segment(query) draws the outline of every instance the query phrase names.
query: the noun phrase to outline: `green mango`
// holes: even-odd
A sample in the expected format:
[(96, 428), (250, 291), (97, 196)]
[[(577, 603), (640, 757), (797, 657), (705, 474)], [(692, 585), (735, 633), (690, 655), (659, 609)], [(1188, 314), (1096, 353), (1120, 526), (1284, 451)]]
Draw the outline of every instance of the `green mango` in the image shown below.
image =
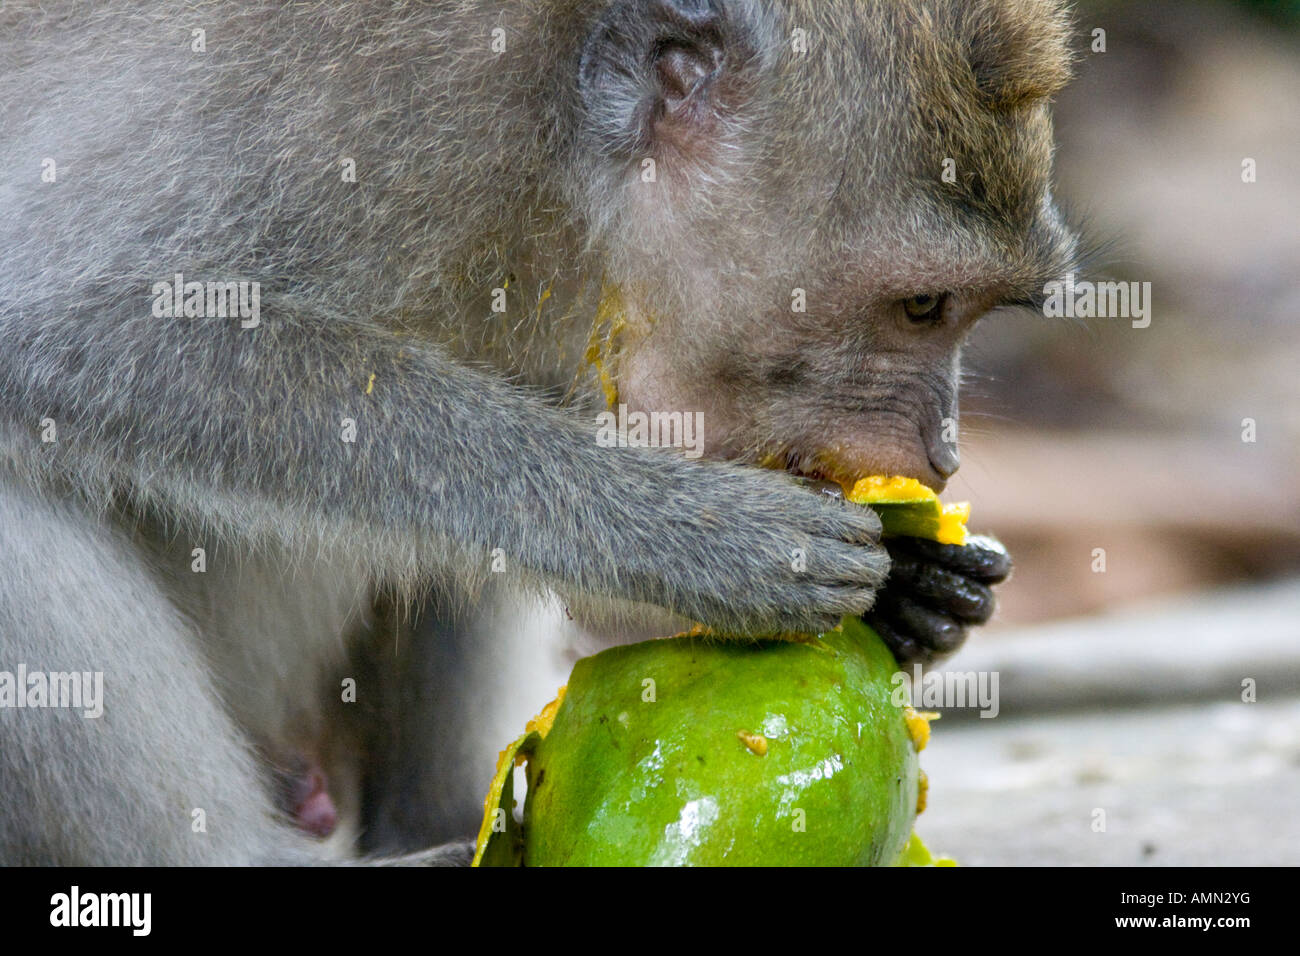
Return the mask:
[(918, 801), (918, 762), (906, 711), (893, 701), (897, 665), (884, 643), (859, 620), (846, 620), (840, 628), (804, 642), (731, 643), (705, 637), (677, 637), (615, 648), (577, 662), (551, 729), (529, 743), (522, 833), (505, 834), (526, 866), (597, 865), (788, 865), (833, 866), (894, 864), (908, 846)]

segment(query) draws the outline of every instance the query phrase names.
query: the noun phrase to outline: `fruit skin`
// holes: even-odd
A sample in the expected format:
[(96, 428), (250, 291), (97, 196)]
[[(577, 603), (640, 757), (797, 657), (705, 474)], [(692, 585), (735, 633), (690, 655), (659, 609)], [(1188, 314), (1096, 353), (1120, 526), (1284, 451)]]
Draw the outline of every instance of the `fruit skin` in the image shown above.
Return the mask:
[(616, 648), (577, 662), (555, 722), (528, 763), (529, 792), (524, 815), (524, 865), (885, 865), (894, 863), (908, 842), (917, 802), (917, 757), (900, 708), (891, 699), (896, 662), (878, 637), (858, 621), (806, 643), (772, 643), (761, 648), (687, 637)]

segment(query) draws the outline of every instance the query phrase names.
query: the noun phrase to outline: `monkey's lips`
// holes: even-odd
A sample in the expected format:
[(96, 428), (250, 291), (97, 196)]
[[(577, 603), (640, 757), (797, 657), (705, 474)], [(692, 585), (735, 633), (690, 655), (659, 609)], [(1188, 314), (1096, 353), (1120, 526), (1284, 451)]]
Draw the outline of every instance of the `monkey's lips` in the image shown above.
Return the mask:
[(952, 472), (946, 475), (937, 470), (928, 454), (918, 445), (915, 449), (902, 447), (880, 448), (873, 444), (842, 441), (828, 449), (809, 453), (790, 447), (760, 455), (759, 462), (762, 466), (785, 471), (799, 478), (838, 486), (847, 495), (862, 479), (884, 477), (914, 481), (929, 491), (937, 494), (943, 491)]
[(771, 452), (761, 456), (759, 462), (762, 467), (784, 471), (803, 481), (816, 490), (832, 493), (837, 486), (844, 495), (851, 490), (860, 476), (852, 475), (845, 469), (837, 468), (814, 455), (809, 455), (793, 450), (783, 450), (779, 452)]

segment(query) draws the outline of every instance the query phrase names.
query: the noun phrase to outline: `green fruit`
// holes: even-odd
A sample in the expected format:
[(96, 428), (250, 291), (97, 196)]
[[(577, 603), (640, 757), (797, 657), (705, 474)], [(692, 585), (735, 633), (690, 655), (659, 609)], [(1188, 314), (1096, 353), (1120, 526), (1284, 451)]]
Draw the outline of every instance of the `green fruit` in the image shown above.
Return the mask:
[(696, 637), (659, 640), (609, 650), (577, 663), (550, 731), (529, 743), (528, 792), (521, 834), (512, 834), (526, 866), (589, 865), (885, 865), (896, 861), (908, 843), (918, 799), (918, 764), (903, 708), (893, 703), (895, 660), (877, 636), (858, 621), (846, 621), (842, 627), (806, 643), (737, 644)]

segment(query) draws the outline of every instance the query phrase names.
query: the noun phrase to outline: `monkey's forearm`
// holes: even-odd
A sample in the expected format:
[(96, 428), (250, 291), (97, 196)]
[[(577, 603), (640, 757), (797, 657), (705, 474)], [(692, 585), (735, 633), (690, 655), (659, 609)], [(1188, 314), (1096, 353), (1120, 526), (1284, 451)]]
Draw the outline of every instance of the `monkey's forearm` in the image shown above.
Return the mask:
[(272, 534), (306, 546), (320, 533), (337, 535), (380, 575), (418, 574), (451, 562), (473, 574), (496, 548), (508, 568), (598, 593), (654, 603), (715, 625), (753, 630), (819, 626), (868, 605), (888, 563), (873, 539), (879, 524), (869, 512), (820, 501), (778, 475), (725, 465), (700, 465), (654, 451), (599, 449), (594, 432), (496, 378), (461, 367), (438, 352), (370, 327), (301, 317), (274, 302), (256, 331), (213, 320), (133, 320), (113, 326), (78, 322), (6, 323), (16, 346), (0, 359), (0, 389), (11, 424), (33, 431), (45, 417), (57, 427), (57, 440), (46, 445), (33, 438), (18, 454), (95, 492), (127, 488), (142, 498), (238, 535)]
[(292, 534), (300, 524), (363, 536), (448, 534), (477, 549), (513, 548), (505, 529), (545, 520), (532, 497), (549, 490), (539, 450), (551, 446), (557, 459), (572, 463), (578, 440), (577, 429), (560, 427), (557, 416), (498, 381), (456, 365), (431, 346), (412, 344), (374, 328), (280, 313), (250, 332), (217, 320), (164, 320), (147, 329), (44, 322), (29, 352), (4, 358), (6, 412), (29, 431), (47, 416), (58, 429), (55, 443), (33, 443), (26, 454), (87, 487), (126, 488), (198, 518), (240, 527), (275, 515), (279, 532)]

